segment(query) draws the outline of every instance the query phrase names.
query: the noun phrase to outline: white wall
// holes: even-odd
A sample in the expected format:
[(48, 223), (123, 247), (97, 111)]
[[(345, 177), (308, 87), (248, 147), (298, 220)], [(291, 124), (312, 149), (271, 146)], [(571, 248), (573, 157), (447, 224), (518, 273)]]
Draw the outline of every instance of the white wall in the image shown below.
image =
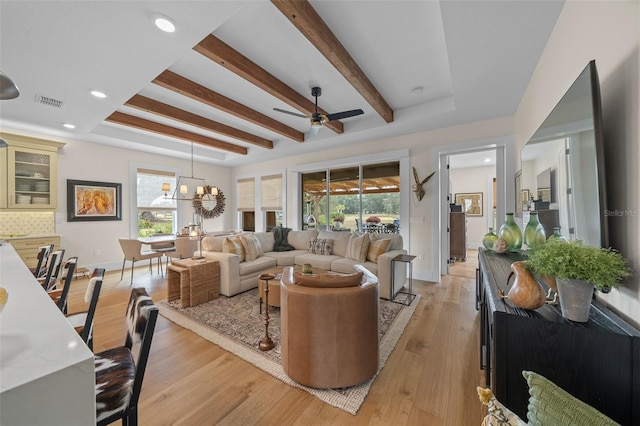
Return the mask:
[[(479, 192), (483, 194), (483, 216), (467, 216), (467, 230), (466, 247), (475, 249), (482, 245), (483, 236), (488, 232), (488, 228), (493, 226), (491, 223), (492, 210), (491, 187), (491, 179), (496, 175), (494, 166), (451, 169), (450, 174), (452, 197), (457, 193), (477, 193)], [(500, 217), (498, 221), (498, 226), (504, 221)], [(497, 234), (497, 229), (493, 231)]]
[[(640, 100), (640, 1), (569, 1), (566, 2), (514, 118), (516, 142), (519, 150), (534, 132), (590, 60), (595, 59), (601, 85), (606, 164), (607, 194), (607, 205), (609, 210), (624, 213), (609, 217), (610, 244), (630, 260), (630, 265), (636, 272), (619, 291), (614, 290), (608, 295), (599, 295), (611, 308), (640, 327), (640, 178), (638, 166), (640, 162), (640, 134), (639, 130)], [(513, 161), (519, 162), (517, 154)]]
[[(134, 151), (98, 144), (74, 141), (63, 141), (67, 143), (58, 153), (58, 195), (56, 215), (56, 233), (61, 234), (61, 247), (65, 248), (67, 255), (78, 255), (80, 264), (91, 269), (98, 266), (110, 269), (121, 269), (123, 256), (117, 238), (129, 238), (130, 213), (129, 164), (133, 162), (177, 168), (181, 168), (184, 175), (191, 175), (191, 161)], [(122, 221), (81, 222), (67, 222), (66, 179), (113, 182), (122, 184)], [(217, 185), (224, 193), (227, 199), (227, 206), (223, 215), (217, 218), (205, 221), (205, 229), (212, 231), (230, 229), (233, 223), (228, 197), (235, 189), (231, 186), (230, 169), (201, 163), (194, 163), (194, 176), (204, 177), (208, 185)], [(178, 227), (186, 225), (192, 218), (193, 208), (190, 202), (178, 202), (182, 220)], [(162, 195), (159, 187), (158, 194)]]

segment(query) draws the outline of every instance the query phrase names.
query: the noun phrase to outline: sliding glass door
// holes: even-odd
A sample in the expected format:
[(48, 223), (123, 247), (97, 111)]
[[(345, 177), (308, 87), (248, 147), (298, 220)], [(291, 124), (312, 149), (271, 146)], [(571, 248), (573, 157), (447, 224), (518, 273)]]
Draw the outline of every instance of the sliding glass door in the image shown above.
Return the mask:
[(398, 161), (391, 162), (326, 169), (302, 174), (301, 197), (302, 203), (301, 208), (303, 229), (324, 229), (378, 232), (398, 232), (400, 219), (400, 167)]

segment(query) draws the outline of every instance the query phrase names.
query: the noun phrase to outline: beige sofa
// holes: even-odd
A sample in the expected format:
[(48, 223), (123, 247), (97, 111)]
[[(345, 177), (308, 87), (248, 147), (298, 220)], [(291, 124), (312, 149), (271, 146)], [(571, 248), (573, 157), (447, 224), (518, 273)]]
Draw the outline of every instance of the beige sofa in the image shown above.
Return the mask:
[[(314, 267), (341, 273), (352, 273), (354, 264), (361, 264), (369, 271), (378, 277), (380, 298), (391, 299), (404, 284), (406, 277), (406, 263), (396, 262), (395, 269), (395, 289), (391, 288), (392, 281), (391, 272), (391, 259), (399, 254), (406, 254), (400, 234), (366, 234), (370, 240), (390, 239), (389, 245), (385, 253), (381, 254), (374, 262), (367, 259), (363, 262), (346, 257), (351, 235), (359, 236), (350, 232), (306, 230), (304, 231), (289, 231), (287, 241), (296, 250), (281, 252), (273, 251), (275, 242), (273, 233), (269, 232), (250, 233), (259, 241), (262, 254), (254, 260), (240, 262), (240, 255), (222, 249), (226, 238), (233, 238), (238, 236), (206, 236), (202, 242), (202, 256), (220, 261), (220, 294), (231, 296), (257, 287), (259, 274), (271, 268), (308, 264)], [(314, 253), (310, 252), (310, 243), (315, 240), (331, 240), (333, 247), (330, 255)]]

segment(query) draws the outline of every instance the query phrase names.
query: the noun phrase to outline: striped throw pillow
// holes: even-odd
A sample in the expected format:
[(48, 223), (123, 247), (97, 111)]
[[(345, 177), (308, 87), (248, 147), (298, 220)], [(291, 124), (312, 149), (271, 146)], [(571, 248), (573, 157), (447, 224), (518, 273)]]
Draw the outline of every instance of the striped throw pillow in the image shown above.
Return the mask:
[(349, 240), (345, 257), (362, 263), (366, 261), (367, 252), (369, 245), (369, 238), (368, 234), (356, 235), (358, 234), (352, 234)]
[(260, 243), (258, 239), (255, 234), (242, 234), (240, 237), (241, 241), (244, 251), (246, 261), (250, 261), (254, 260), (263, 255), (263, 251)]

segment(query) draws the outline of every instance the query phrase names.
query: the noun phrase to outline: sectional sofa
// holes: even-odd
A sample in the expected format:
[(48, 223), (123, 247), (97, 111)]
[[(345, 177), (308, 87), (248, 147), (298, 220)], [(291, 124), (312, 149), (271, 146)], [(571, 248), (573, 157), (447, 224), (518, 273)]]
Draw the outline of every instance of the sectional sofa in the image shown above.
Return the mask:
[(406, 254), (403, 244), (402, 236), (398, 234), (361, 234), (349, 232), (308, 230), (300, 231), (291, 230), (287, 235), (287, 242), (291, 250), (287, 251), (274, 251), (275, 238), (273, 232), (244, 233), (225, 236), (206, 236), (202, 242), (202, 255), (209, 259), (218, 260), (220, 264), (220, 293), (227, 296), (232, 296), (258, 286), (258, 277), (262, 272), (276, 267), (280, 267), (309, 264), (313, 267), (340, 273), (353, 273), (355, 264), (362, 264), (365, 268), (378, 277), (380, 298), (391, 299), (404, 284), (406, 277), (406, 263), (395, 262), (394, 270), (395, 280), (392, 280), (392, 264), (391, 259), (399, 254)]

